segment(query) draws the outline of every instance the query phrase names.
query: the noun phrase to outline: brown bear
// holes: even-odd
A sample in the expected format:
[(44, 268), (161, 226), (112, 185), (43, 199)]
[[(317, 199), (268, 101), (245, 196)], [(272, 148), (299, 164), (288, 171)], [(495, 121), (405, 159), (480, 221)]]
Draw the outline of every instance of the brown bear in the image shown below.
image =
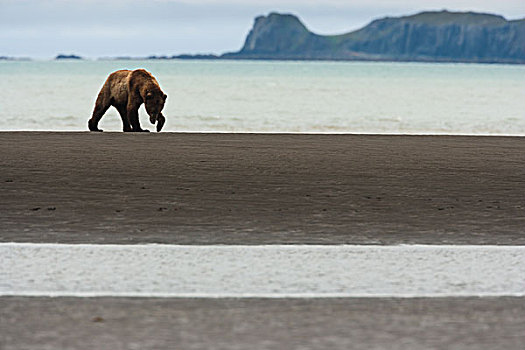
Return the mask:
[(157, 123), (157, 131), (160, 132), (165, 122), (165, 118), (161, 112), (164, 106), (167, 96), (162, 91), (156, 79), (150, 73), (143, 69), (131, 70), (119, 70), (109, 75), (98, 95), (92, 116), (88, 123), (89, 130), (94, 131), (103, 131), (97, 128), (99, 121), (110, 106), (114, 106), (118, 111), (122, 120), (124, 132), (149, 132), (140, 126), (138, 109), (143, 102), (152, 124)]

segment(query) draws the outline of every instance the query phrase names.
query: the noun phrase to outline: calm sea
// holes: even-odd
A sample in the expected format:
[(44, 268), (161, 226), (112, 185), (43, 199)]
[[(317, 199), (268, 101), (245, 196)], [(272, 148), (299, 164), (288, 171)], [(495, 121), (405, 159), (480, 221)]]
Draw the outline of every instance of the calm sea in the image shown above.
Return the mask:
[[(405, 63), (235, 61), (174, 61), (60, 61), (0, 62), (0, 130), (28, 130), (85, 131), (98, 92), (108, 74), (119, 69), (145, 68), (155, 75), (162, 88), (169, 96), (164, 112), (167, 118), (165, 131), (270, 132), (426, 134), (466, 134), (525, 135), (525, 66), (501, 65)], [(111, 108), (102, 120), (101, 127), (106, 130), (121, 131), (121, 122), (115, 110)], [(153, 130), (142, 107), (141, 120), (143, 126)]]

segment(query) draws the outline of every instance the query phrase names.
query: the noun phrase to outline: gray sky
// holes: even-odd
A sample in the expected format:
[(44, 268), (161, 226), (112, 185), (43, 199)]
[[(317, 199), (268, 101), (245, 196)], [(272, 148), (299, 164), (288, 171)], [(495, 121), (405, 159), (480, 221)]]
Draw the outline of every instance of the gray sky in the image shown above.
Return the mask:
[(336, 34), (358, 29), (376, 18), (411, 14), (426, 10), (476, 11), (500, 14), (509, 19), (525, 18), (525, 0), (380, 0), (358, 1), (330, 0), (319, 1), (309, 0), (126, 0), (0, 0), (0, 55), (50, 58), (59, 53), (74, 53), (87, 57), (130, 55), (130, 56), (167, 55), (186, 53), (221, 53), (240, 49), (255, 17), (273, 11), (292, 13), (298, 15), (311, 31), (321, 34)]

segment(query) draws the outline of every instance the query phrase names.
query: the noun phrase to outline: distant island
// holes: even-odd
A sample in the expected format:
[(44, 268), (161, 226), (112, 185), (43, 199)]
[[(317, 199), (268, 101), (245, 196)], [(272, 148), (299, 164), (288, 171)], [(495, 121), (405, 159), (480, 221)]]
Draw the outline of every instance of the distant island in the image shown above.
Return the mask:
[(179, 55), (174, 55), (170, 56), (164, 55), (156, 56), (158, 55), (152, 55), (145, 57), (128, 56), (106, 57), (102, 57), (98, 59), (100, 60), (108, 61), (115, 60), (172, 60), (176, 59), (189, 60), (214, 60), (221, 59), (221, 56), (212, 54), (183, 54)]
[(81, 60), (84, 59), (80, 56), (72, 54), (67, 55), (65, 54), (60, 54), (55, 57), (55, 60)]
[(291, 60), (356, 60), (401, 61), (453, 62), (504, 63), (525, 63), (525, 19), (508, 21), (504, 17), (496, 15), (470, 12), (442, 12), (424, 12), (414, 15), (394, 18), (388, 17), (373, 21), (362, 29), (345, 34), (328, 36), (313, 34), (295, 15), (274, 13), (256, 18), (254, 25), (249, 33), (241, 50), (219, 56), (223, 59), (268, 59)]
[(0, 56), (0, 61), (30, 61), (31, 59), (27, 57), (16, 57), (4, 56)]

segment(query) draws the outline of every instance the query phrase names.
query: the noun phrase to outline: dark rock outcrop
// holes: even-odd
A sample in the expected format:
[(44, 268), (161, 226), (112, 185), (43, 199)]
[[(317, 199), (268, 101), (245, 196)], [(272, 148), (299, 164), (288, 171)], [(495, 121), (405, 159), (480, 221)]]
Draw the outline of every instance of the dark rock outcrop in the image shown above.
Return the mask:
[(171, 56), (171, 59), (192, 60), (214, 60), (219, 58), (219, 56), (212, 54), (180, 54), (182, 55), (177, 55)]
[(386, 60), (421, 61), (525, 63), (525, 20), (508, 21), (501, 16), (469, 12), (463, 13), (442, 11), (440, 12), (425, 12), (410, 16), (375, 20), (362, 29), (342, 35), (323, 36), (312, 33), (294, 15), (271, 13), (270, 15), (257, 17), (242, 49), (238, 52), (225, 54), (221, 58), (244, 59), (322, 59), (345, 60)]
[(60, 54), (55, 57), (55, 60), (81, 60), (84, 59), (80, 56), (72, 54), (68, 55), (64, 54)]

